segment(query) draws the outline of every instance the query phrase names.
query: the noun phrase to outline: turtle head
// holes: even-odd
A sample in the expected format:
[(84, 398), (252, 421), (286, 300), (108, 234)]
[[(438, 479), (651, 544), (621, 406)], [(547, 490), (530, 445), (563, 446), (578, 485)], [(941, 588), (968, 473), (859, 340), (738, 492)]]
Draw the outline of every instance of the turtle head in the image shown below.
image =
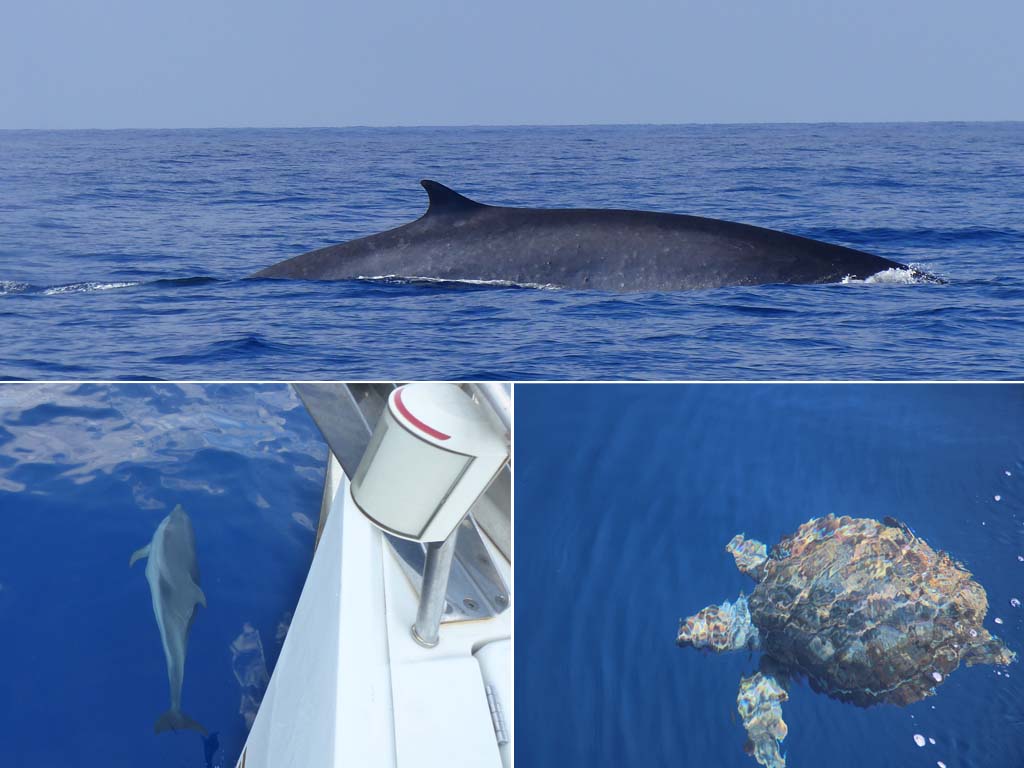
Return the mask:
[(759, 643), (758, 631), (751, 621), (746, 597), (741, 594), (733, 604), (727, 601), (720, 605), (708, 606), (681, 623), (677, 635), (677, 644), (682, 647), (706, 648), (716, 652), (757, 648)]

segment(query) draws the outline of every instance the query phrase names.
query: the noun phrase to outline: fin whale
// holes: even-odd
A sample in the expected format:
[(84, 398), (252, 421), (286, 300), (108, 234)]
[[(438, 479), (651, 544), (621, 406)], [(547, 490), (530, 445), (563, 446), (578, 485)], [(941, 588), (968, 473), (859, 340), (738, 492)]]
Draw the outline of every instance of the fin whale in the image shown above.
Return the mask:
[(612, 209), (534, 209), (493, 206), (478, 203), (434, 181), (423, 180), (430, 204), (422, 218), (388, 231), (302, 254), (265, 268), (249, 277), (333, 280), (385, 277), (496, 281), (527, 285), (615, 291), (666, 291), (777, 283), (804, 284), (839, 282), (845, 278), (863, 279), (888, 269), (911, 269), (903, 264), (857, 250), (750, 225), (678, 214)]
[(154, 728), (156, 733), (189, 729), (197, 731), (205, 737), (208, 730), (181, 711), (181, 694), (188, 637), (198, 605), (206, 606), (206, 598), (199, 585), (199, 574), (195, 551), (195, 538), (191, 520), (181, 506), (177, 505), (171, 513), (159, 524), (149, 544), (131, 554), (129, 566), (133, 566), (139, 559), (148, 558), (145, 573), (151, 592), (153, 610), (160, 633), (166, 660), (170, 691), (170, 708), (157, 719)]

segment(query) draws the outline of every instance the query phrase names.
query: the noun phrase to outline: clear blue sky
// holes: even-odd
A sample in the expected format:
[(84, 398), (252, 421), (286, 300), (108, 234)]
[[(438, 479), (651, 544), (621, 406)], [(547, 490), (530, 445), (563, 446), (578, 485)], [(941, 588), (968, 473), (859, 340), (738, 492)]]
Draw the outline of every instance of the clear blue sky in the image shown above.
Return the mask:
[(590, 0), (5, 0), (0, 29), (0, 128), (401, 125), (940, 120), (1024, 120), (1024, 1), (1008, 0)]

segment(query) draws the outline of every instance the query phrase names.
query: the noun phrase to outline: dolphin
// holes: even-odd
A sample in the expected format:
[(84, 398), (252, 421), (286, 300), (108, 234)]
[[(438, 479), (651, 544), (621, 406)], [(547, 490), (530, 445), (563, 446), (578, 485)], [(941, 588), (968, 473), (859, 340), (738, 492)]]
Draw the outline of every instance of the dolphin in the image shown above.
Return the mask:
[(384, 232), (302, 254), (263, 269), (249, 277), (333, 280), (386, 277), (489, 281), (522, 285), (615, 291), (667, 291), (778, 283), (805, 284), (840, 282), (846, 278), (862, 279), (890, 269), (916, 271), (898, 262), (853, 249), (750, 225), (678, 214), (612, 209), (536, 209), (493, 206), (476, 202), (435, 181), (422, 180), (430, 202), (426, 213), (415, 221)]
[(188, 637), (198, 605), (207, 606), (206, 599), (199, 585), (199, 573), (196, 559), (194, 530), (190, 519), (181, 506), (177, 505), (173, 510), (158, 526), (149, 545), (134, 552), (131, 556), (129, 566), (133, 566), (139, 559), (148, 557), (145, 573), (151, 591), (153, 610), (160, 633), (166, 659), (170, 690), (171, 707), (155, 722), (154, 731), (160, 733), (169, 730), (193, 729), (206, 736), (208, 730), (181, 711), (181, 694)]

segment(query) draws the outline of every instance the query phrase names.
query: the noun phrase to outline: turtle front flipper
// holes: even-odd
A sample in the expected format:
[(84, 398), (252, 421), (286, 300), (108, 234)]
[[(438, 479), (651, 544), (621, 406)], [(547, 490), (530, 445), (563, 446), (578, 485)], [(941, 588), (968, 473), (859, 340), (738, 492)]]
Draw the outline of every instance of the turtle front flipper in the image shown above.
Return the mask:
[(719, 606), (715, 605), (709, 606), (682, 622), (677, 633), (677, 645), (698, 648), (708, 648), (716, 652), (721, 652), (745, 649), (755, 650), (759, 644), (759, 636), (757, 628), (752, 623), (746, 597), (741, 594), (734, 603), (726, 602)]
[(1004, 666), (1011, 664), (1016, 660), (1016, 654), (1008, 648), (1001, 639), (991, 634), (983, 628), (971, 631), (976, 634), (963, 649), (963, 660), (969, 667), (978, 664), (990, 664)]
[(763, 579), (764, 572), (764, 566), (768, 558), (766, 545), (753, 539), (746, 539), (743, 534), (736, 534), (726, 546), (726, 551), (733, 555), (738, 570), (759, 582)]
[(759, 764), (768, 768), (785, 768), (785, 757), (781, 754), (780, 746), (788, 732), (788, 728), (782, 717), (781, 702), (788, 700), (788, 694), (775, 678), (769, 674), (759, 672), (749, 677), (742, 678), (737, 697), (737, 708), (748, 736), (747, 751), (756, 759)]

